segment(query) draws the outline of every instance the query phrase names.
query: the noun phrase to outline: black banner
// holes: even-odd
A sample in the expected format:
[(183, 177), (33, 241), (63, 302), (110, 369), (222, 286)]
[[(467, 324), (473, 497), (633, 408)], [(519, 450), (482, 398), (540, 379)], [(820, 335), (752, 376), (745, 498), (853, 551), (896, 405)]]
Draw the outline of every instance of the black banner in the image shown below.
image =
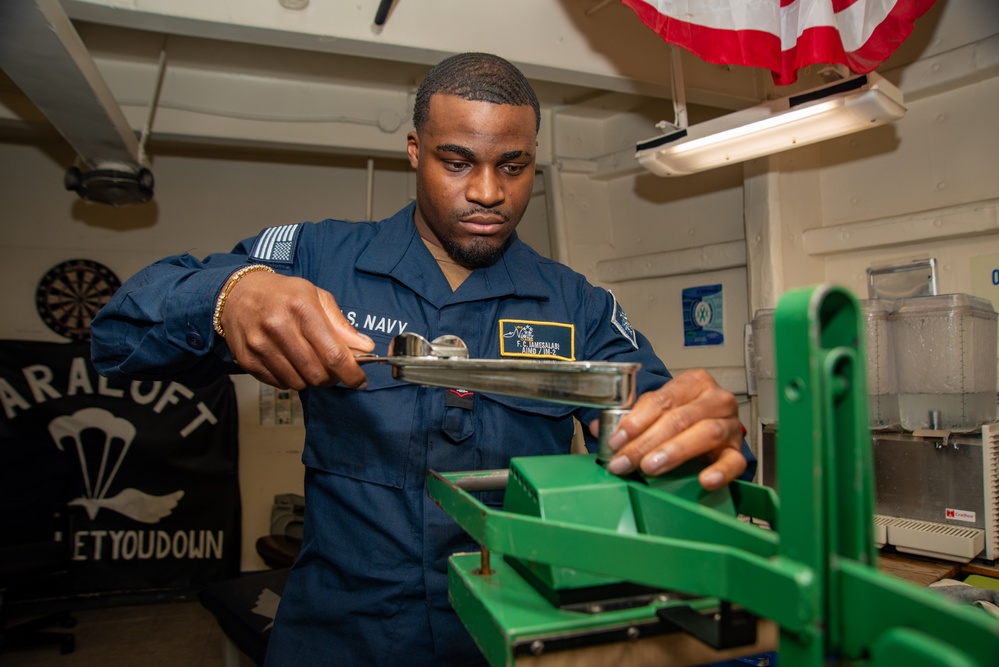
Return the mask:
[(71, 556), (70, 579), (73, 594), (163, 589), (186, 589), (239, 574), (240, 504), (237, 468), (237, 411), (233, 383), (226, 377), (204, 388), (190, 388), (177, 382), (108, 380), (98, 375), (90, 363), (89, 343), (0, 342), (0, 542), (7, 544), (52, 537), (48, 517), (53, 509), (70, 507), (64, 533)]

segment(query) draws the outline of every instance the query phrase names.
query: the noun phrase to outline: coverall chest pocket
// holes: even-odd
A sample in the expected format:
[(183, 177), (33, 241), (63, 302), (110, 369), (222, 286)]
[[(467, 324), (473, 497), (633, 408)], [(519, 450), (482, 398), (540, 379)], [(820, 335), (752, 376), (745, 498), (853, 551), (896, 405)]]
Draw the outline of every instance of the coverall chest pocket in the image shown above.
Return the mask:
[(473, 435), (475, 430), (474, 409), (476, 401), (474, 393), (459, 389), (449, 389), (445, 395), (445, 410), (442, 425), (442, 431), (448, 440), (454, 444), (460, 444)]
[(306, 465), (339, 475), (367, 482), (398, 488), (403, 488), (409, 459), (414, 420), (417, 387), (393, 378), (389, 365), (368, 364), (364, 367), (368, 378), (367, 389), (359, 391), (339, 386), (308, 390), (306, 409), (309, 413), (309, 431), (303, 459)]

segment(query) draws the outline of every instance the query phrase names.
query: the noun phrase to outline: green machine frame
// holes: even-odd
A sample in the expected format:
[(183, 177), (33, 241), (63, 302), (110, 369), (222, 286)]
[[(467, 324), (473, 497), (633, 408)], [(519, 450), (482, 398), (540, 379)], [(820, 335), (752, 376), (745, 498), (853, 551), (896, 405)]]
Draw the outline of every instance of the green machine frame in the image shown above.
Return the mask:
[(996, 667), (999, 663), (999, 618), (878, 571), (873, 531), (873, 465), (858, 301), (845, 289), (825, 285), (786, 293), (775, 313), (781, 454), (777, 469), (780, 497), (767, 487), (738, 481), (719, 491), (707, 492), (698, 485), (694, 466), (661, 478), (614, 477), (590, 455), (517, 458), (510, 463), (502, 511), (479, 502), (470, 490), (504, 470), (429, 474), (428, 493), (483, 549), (478, 553), (452, 555), (449, 564), (450, 602), (493, 667), (567, 648), (643, 638), (660, 633), (682, 633), (714, 648), (754, 653), (759, 618), (779, 628), (778, 654), (781, 667), (823, 667), (830, 664), (881, 667)]

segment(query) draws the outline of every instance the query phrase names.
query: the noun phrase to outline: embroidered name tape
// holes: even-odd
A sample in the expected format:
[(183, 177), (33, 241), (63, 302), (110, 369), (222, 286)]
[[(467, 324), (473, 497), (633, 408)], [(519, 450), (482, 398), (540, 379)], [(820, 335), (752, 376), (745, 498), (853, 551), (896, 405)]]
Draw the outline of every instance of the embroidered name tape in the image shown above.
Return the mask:
[(258, 261), (285, 264), (292, 264), (294, 260), (295, 250), (298, 240), (298, 236), (302, 226), (301, 223), (291, 224), (268, 228), (259, 235), (251, 250), (249, 257), (251, 261)]
[(504, 357), (521, 357), (554, 359), (568, 361), (575, 361), (574, 340), (574, 324), (502, 319), (499, 322), (500, 344), (500, 355)]

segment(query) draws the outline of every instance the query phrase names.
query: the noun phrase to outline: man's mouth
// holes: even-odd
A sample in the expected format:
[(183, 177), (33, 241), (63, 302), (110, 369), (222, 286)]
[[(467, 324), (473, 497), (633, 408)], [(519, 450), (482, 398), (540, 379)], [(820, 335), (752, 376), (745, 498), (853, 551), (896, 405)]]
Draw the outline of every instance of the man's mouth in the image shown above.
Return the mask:
[(475, 215), (462, 217), (460, 221), (465, 228), (473, 233), (482, 234), (492, 234), (502, 229), (506, 221), (503, 216), (495, 214), (477, 214)]

